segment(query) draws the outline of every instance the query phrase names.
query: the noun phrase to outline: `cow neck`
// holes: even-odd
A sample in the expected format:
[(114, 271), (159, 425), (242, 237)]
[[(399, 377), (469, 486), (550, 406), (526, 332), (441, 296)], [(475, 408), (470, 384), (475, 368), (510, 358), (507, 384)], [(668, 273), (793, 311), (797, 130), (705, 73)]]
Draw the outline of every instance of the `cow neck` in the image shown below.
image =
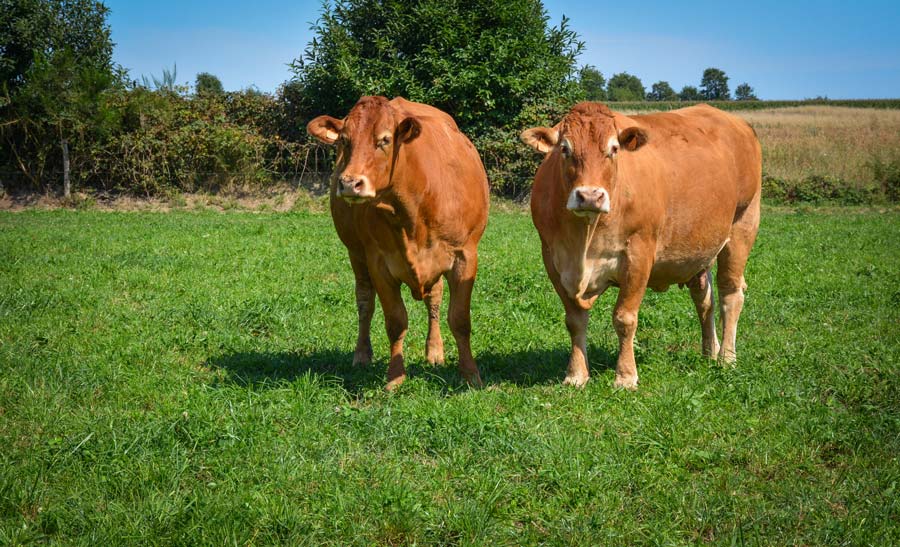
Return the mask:
[(399, 162), (400, 148), (404, 145), (394, 147), (392, 154), (390, 165), (388, 186), (391, 190), (384, 195), (378, 198), (378, 203), (374, 204), (376, 209), (387, 216), (390, 223), (401, 228), (405, 234), (406, 238), (413, 238), (415, 234), (415, 221), (418, 211), (418, 204), (414, 197), (410, 195), (409, 189), (397, 185), (397, 180), (402, 180), (402, 169), (398, 176), (397, 167)]

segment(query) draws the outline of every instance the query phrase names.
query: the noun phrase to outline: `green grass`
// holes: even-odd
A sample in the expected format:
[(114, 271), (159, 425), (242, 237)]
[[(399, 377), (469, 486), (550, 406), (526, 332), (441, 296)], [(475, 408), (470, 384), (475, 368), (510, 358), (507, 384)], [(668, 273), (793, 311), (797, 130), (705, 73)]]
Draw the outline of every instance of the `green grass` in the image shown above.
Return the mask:
[(383, 393), (387, 346), (379, 310), (372, 330), (377, 362), (365, 370), (350, 366), (356, 326), (351, 271), (326, 214), (28, 212), (0, 214), (0, 544), (131, 545), (486, 545), (733, 545), (884, 545), (900, 543), (900, 272), (900, 213), (804, 210), (767, 210), (746, 277), (750, 286), (738, 336), (739, 365), (732, 369), (701, 359), (699, 328), (687, 290), (648, 295), (641, 310), (636, 352), (642, 387), (635, 393), (612, 390), (616, 343), (609, 316), (614, 294), (600, 297), (589, 328), (592, 380), (583, 391), (561, 387), (568, 347), (562, 308), (540, 264), (538, 236), (524, 212), (493, 213), (486, 233), (473, 305), (473, 345), (487, 388), (470, 391), (457, 380), (453, 339), (443, 325), (449, 364), (432, 368), (424, 362), (425, 306), (412, 300), (407, 355), (412, 377), (397, 394)]

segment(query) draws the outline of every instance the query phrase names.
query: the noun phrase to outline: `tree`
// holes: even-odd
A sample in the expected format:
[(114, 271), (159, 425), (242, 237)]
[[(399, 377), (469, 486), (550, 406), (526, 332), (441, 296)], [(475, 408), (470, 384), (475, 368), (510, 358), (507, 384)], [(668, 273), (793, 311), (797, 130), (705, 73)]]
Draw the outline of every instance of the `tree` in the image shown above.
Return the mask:
[(723, 70), (715, 68), (707, 68), (703, 74), (700, 86), (701, 93), (704, 99), (709, 100), (730, 100), (730, 91), (728, 85), (728, 78)]
[[(37, 187), (48, 162), (61, 166), (66, 196), (70, 193), (70, 143), (77, 149), (83, 144), (77, 141), (87, 133), (103, 131), (105, 114), (99, 96), (121, 79), (122, 73), (113, 66), (110, 30), (106, 20), (108, 10), (101, 2), (94, 0), (0, 0), (0, 92), (1, 99), (0, 126), (6, 145), (0, 153), (0, 165), (14, 165)], [(51, 153), (58, 145), (61, 152), (59, 156)], [(51, 157), (59, 157), (59, 163), (54, 162)]]
[(101, 2), (93, 0), (0, 0), (0, 83), (6, 96), (11, 96), (20, 87), (27, 83), (27, 73), (39, 56), (50, 57), (53, 53), (66, 51), (78, 60), (79, 66), (100, 69), (110, 69), (113, 48), (106, 20), (108, 10)]
[(219, 96), (224, 93), (223, 85), (218, 77), (210, 73), (202, 72), (197, 74), (195, 81), (195, 87), (197, 95), (206, 95)]
[(595, 67), (591, 65), (584, 65), (579, 72), (579, 82), (587, 101), (603, 101), (607, 99), (606, 89), (605, 91), (606, 80), (602, 73)]
[(678, 96), (667, 81), (660, 81), (653, 84), (651, 90), (647, 95), (647, 100), (652, 101), (674, 101), (678, 100)]
[(645, 89), (639, 77), (624, 72), (613, 75), (610, 79), (607, 88), (607, 93), (609, 101), (643, 101), (645, 98)]
[(735, 92), (735, 96), (736, 100), (741, 101), (755, 101), (759, 100), (755, 94), (753, 88), (749, 84), (745, 82), (737, 86)]
[(364, 94), (400, 96), (434, 105), (452, 115), (464, 128), (498, 126), (511, 122), (529, 104), (563, 96), (574, 99), (579, 95), (575, 61), (583, 47), (565, 17), (557, 28), (550, 26), (547, 13), (539, 0), (423, 0), (404, 2), (377, 0), (335, 0), (324, 4), (321, 16), (314, 28), (314, 37), (301, 57), (292, 62), (292, 70), (303, 91), (301, 110), (306, 118), (323, 113), (342, 115)]
[(681, 90), (678, 95), (679, 100), (684, 101), (699, 101), (703, 100), (703, 96), (697, 88), (693, 86), (686, 85)]

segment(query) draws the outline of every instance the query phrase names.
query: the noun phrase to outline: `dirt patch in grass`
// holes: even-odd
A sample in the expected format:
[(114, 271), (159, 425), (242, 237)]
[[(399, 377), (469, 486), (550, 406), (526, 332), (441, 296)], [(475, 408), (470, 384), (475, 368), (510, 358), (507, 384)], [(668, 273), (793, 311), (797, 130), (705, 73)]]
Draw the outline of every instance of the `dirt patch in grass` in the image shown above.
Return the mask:
[(23, 192), (19, 193), (3, 193), (0, 197), (0, 210), (9, 211), (71, 209), (86, 209), (106, 211), (166, 212), (176, 210), (199, 210), (257, 212), (284, 212), (300, 210), (318, 212), (327, 211), (327, 196), (301, 188), (297, 189), (284, 185), (262, 190), (232, 190), (216, 194), (198, 193), (180, 193), (156, 197), (140, 197), (123, 194), (93, 193), (76, 192), (68, 198), (52, 194)]

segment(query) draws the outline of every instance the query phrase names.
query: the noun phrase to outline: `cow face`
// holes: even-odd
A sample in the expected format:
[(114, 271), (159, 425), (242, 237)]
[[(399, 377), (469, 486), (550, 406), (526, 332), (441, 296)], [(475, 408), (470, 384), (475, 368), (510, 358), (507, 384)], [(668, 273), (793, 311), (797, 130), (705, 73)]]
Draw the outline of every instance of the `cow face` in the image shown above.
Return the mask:
[(596, 103), (581, 103), (573, 108), (560, 124), (552, 128), (538, 127), (526, 130), (521, 135), (522, 141), (538, 151), (554, 158), (560, 167), (560, 180), (567, 194), (566, 208), (577, 215), (592, 217), (610, 212), (616, 185), (617, 157), (622, 152), (635, 152), (648, 141), (647, 132), (635, 126), (618, 131), (612, 112), (604, 105)]
[(308, 132), (323, 143), (337, 146), (337, 158), (335, 171), (336, 183), (336, 194), (350, 203), (363, 203), (376, 197), (389, 188), (394, 167), (400, 147), (418, 137), (421, 131), (420, 122), (413, 117), (400, 117), (385, 97), (362, 97), (343, 121), (329, 116), (320, 116), (312, 120), (307, 127)]

